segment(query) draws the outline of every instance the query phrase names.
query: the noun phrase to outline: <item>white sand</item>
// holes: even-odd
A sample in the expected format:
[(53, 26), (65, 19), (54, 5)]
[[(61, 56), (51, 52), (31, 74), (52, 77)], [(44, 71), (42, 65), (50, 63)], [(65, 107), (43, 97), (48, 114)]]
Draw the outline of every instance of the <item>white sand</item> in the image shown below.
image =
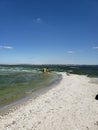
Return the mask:
[(63, 77), (62, 81), (55, 87), (44, 94), (35, 99), (32, 99), (24, 105), (21, 106), (13, 112), (11, 112), (8, 114), (0, 117), (0, 130), (98, 130), (98, 101), (94, 99), (96, 94), (98, 93), (98, 85), (96, 84), (91, 84), (86, 76), (73, 75), (67, 76), (66, 73), (60, 73), (64, 76)]

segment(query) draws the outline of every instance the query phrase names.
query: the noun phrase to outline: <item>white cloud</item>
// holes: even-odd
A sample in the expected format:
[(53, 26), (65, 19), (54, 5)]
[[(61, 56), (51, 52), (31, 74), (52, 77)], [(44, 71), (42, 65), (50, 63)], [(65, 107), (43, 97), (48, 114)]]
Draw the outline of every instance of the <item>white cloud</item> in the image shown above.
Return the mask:
[(38, 17), (36, 18), (34, 18), (33, 21), (35, 23), (42, 23), (42, 19)]
[(72, 54), (76, 52), (73, 51), (67, 51), (67, 53)]
[(10, 46), (2, 46), (1, 44), (0, 48), (7, 49), (12, 49), (14, 47)]
[(96, 47), (93, 47), (93, 49), (98, 49), (98, 46), (94, 46)]
[(37, 18), (36, 20), (38, 23), (41, 22), (41, 18)]

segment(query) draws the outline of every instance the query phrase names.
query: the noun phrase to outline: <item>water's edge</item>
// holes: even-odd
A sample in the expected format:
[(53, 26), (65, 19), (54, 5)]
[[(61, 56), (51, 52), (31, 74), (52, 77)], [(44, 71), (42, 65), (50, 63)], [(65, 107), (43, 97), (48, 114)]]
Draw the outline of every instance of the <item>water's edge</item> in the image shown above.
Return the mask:
[(98, 78), (90, 78), (90, 83), (97, 84), (98, 84)]
[(9, 112), (13, 111), (19, 107), (19, 106), (24, 105), (31, 99), (35, 99), (41, 95), (47, 92), (58, 84), (59, 84), (62, 78), (62, 75), (60, 74), (56, 74), (58, 75), (58, 79), (56, 79), (48, 84), (48, 85), (42, 87), (37, 89), (36, 90), (31, 93), (33, 94), (30, 94), (21, 98), (17, 99), (14, 100), (8, 103), (1, 105), (0, 106), (0, 115), (4, 115), (9, 113)]

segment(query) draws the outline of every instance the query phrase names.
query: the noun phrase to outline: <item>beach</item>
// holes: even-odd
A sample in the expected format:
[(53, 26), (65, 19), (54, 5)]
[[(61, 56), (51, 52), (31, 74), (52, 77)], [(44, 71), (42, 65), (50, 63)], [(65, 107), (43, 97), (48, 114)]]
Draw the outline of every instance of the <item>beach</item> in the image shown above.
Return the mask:
[(79, 75), (71, 74), (69, 76), (64, 72), (57, 73), (62, 75), (62, 78), (60, 82), (46, 92), (40, 95), (36, 98), (32, 98), (27, 101), (23, 104), (22, 104), (5, 114), (0, 116), (0, 130), (98, 130), (98, 101), (94, 99), (96, 98), (95, 97), (98, 92), (98, 84), (95, 84), (90, 82), (90, 78), (83, 75)]

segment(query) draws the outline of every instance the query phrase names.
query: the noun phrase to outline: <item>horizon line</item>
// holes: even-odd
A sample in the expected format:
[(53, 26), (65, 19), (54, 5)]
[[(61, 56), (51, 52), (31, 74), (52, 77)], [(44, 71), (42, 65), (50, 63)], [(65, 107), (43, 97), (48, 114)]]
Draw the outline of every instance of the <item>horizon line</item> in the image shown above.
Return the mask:
[(71, 66), (69, 65), (75, 66), (82, 65), (80, 66), (84, 65), (87, 66), (85, 65), (93, 66), (91, 65), (97, 66), (98, 64), (31, 64), (25, 63), (21, 63), (13, 64), (15, 63), (11, 64), (6, 64), (8, 63), (4, 64), (6, 63), (2, 64), (2, 62), (0, 65), (39, 65), (37, 66), (46, 65), (62, 65)]

